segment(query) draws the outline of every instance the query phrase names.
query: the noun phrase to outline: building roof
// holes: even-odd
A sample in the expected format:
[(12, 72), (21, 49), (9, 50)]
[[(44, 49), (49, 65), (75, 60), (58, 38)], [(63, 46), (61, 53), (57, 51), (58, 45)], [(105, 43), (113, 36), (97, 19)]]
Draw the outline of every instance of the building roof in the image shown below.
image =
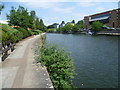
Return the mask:
[(113, 11), (114, 10), (120, 10), (120, 8), (116, 9), (115, 9), (104, 12), (91, 15), (87, 16), (84, 17), (90, 17), (99, 15), (109, 13)]

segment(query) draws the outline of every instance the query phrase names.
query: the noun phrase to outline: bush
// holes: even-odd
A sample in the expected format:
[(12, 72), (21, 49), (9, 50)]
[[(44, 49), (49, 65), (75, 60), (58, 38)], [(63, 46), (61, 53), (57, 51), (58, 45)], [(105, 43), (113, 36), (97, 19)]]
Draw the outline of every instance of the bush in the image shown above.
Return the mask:
[(59, 33), (60, 33), (61, 29), (60, 27), (55, 30)]
[(33, 33), (35, 35), (37, 35), (43, 32), (44, 31), (38, 30), (34, 30)]
[(7, 33), (3, 32), (5, 31), (0, 30), (0, 37), (1, 35), (0, 39), (0, 43), (4, 42), (8, 40), (8, 36)]
[(72, 24), (68, 23), (68, 24), (62, 27), (61, 26), (61, 31), (65, 33), (67, 33), (72, 30), (73, 26)]
[(55, 29), (53, 28), (49, 29), (46, 30), (49, 32), (54, 32)]
[(30, 36), (30, 35), (29, 31), (23, 28), (19, 27), (16, 27), (18, 28), (14, 28), (16, 29), (21, 32), (22, 32), (23, 36), (23, 38), (25, 38), (29, 36)]
[(103, 24), (98, 21), (96, 21), (92, 23), (92, 30), (93, 32), (97, 32), (101, 30), (103, 25), (101, 25)]
[(80, 32), (82, 28), (81, 29), (80, 25), (77, 24), (73, 26), (72, 31), (75, 32)]
[(72, 80), (74, 75), (74, 71), (73, 64), (70, 58), (66, 52), (62, 49), (61, 49), (54, 45), (51, 46), (45, 45), (43, 47), (38, 49), (38, 57), (36, 59), (40, 62), (46, 66), (48, 71), (53, 84), (54, 88), (71, 88), (72, 86)]
[[(7, 40), (10, 40), (11, 42), (14, 42), (14, 43), (22, 39), (23, 35), (21, 32), (19, 32), (19, 31), (10, 27), (10, 26), (4, 24), (2, 25), (2, 31), (3, 31), (3, 34), (5, 36), (7, 35), (7, 37), (8, 39)], [(5, 35), (5, 34), (7, 34)]]

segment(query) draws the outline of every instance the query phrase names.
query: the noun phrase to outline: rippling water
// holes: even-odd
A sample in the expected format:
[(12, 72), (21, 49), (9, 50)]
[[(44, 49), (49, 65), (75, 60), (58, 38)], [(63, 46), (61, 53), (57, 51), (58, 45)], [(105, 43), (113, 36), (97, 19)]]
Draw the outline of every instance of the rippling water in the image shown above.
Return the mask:
[(64, 47), (66, 51), (72, 52), (71, 53), (71, 57), (75, 66), (75, 71), (77, 75), (75, 77), (74, 81), (74, 85), (80, 88), (114, 88), (118, 87), (118, 37), (116, 36), (105, 36), (99, 35), (95, 36), (79, 34), (47, 34), (46, 42), (49, 43), (53, 43), (57, 44), (61, 47)]

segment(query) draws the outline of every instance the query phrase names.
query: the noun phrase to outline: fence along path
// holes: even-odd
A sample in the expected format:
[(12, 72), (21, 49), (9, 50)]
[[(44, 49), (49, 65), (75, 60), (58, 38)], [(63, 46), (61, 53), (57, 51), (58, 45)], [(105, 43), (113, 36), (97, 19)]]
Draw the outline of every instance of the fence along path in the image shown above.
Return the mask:
[(12, 52), (14, 52), (12, 51), (16, 48), (14, 48), (15, 44), (10, 41), (5, 41), (7, 42), (0, 43), (0, 52), (1, 60), (0, 61), (4, 61), (10, 54)]

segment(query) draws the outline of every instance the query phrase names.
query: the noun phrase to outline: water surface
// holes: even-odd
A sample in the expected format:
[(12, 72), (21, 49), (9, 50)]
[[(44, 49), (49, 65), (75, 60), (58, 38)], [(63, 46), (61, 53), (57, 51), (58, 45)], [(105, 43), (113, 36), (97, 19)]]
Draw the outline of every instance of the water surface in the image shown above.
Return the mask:
[(80, 88), (114, 88), (118, 87), (118, 37), (116, 36), (107, 36), (99, 35), (95, 36), (80, 34), (49, 34), (51, 33), (47, 34), (46, 42), (49, 43), (53, 43), (57, 44), (61, 47), (65, 48), (66, 51), (71, 52), (71, 57), (73, 61), (75, 68), (76, 75), (74, 81), (74, 85)]

